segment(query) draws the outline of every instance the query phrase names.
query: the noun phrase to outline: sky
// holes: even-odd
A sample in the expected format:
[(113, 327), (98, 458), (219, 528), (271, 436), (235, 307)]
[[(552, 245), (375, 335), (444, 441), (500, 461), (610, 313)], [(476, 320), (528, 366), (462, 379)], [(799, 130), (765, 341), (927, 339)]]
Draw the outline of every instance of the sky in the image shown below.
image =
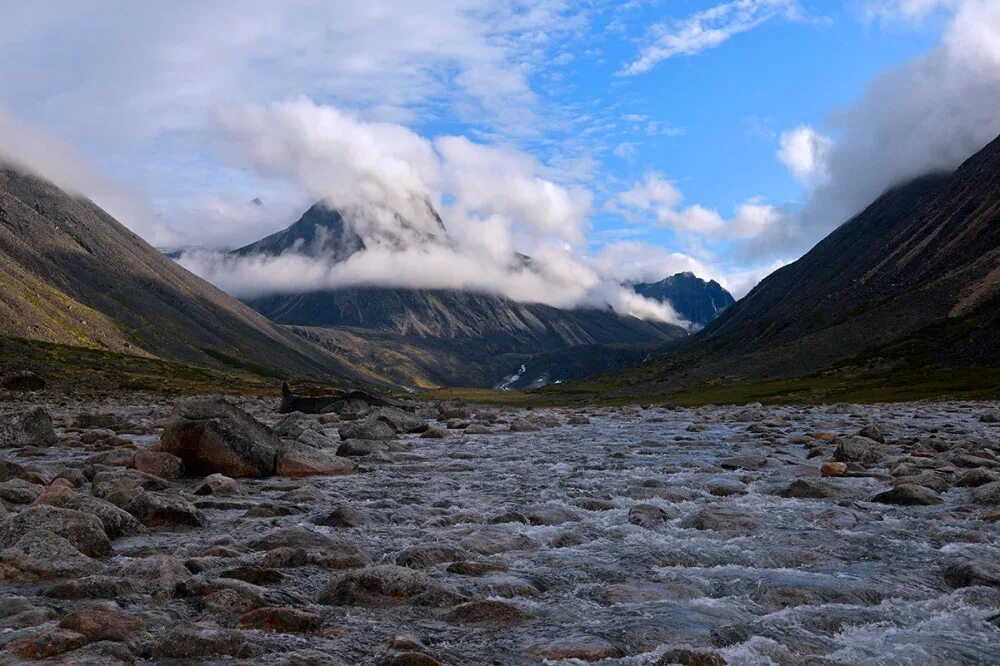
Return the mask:
[[(684, 269), (720, 282), (740, 298), (766, 274), (794, 259), (888, 188), (927, 171), (952, 169), (1000, 132), (1000, 4), (994, 0), (705, 0), (560, 1), (428, 0), (348, 2), (180, 1), (166, 3), (112, 1), (0, 1), (0, 160), (27, 168), (92, 199), (158, 248), (191, 247), (182, 264), (238, 295), (357, 283), (474, 288), (564, 306), (605, 304), (641, 316), (676, 320), (675, 314), (622, 292), (618, 282), (657, 280)], [(365, 213), (366, 219), (390, 219), (395, 210), (419, 226), (425, 199), (440, 211), (451, 238), (432, 247), (382, 248), (337, 269), (295, 256), (281, 264), (240, 264), (220, 253), (287, 226), (318, 198)], [(510, 266), (514, 251), (531, 255), (544, 267), (530, 275)]]

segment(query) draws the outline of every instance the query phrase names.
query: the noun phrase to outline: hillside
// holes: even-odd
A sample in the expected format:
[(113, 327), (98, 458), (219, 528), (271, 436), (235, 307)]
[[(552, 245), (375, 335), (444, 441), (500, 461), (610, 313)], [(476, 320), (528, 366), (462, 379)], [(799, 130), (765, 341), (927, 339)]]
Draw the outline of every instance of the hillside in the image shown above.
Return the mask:
[(891, 189), (854, 218), (843, 224), (802, 258), (767, 277), (755, 289), (676, 352), (628, 370), (595, 379), (588, 389), (620, 396), (661, 395), (812, 376), (817, 387), (836, 377), (856, 377), (858, 382), (919, 382), (933, 375), (941, 390), (941, 373), (951, 372), (956, 381), (975, 376), (973, 369), (1000, 366), (1000, 138), (963, 163), (954, 173), (929, 175)]
[(323, 376), (353, 377), (356, 373), (315, 346), (269, 322), (266, 318), (177, 265), (85, 198), (72, 197), (43, 179), (0, 167), (0, 337), (25, 339), (176, 361), (188, 364)]
[(700, 327), (706, 326), (720, 316), (724, 311), (735, 303), (734, 297), (717, 282), (713, 280), (707, 282), (689, 272), (674, 274), (656, 283), (638, 283), (632, 286), (637, 293), (647, 298), (669, 302), (682, 317)]

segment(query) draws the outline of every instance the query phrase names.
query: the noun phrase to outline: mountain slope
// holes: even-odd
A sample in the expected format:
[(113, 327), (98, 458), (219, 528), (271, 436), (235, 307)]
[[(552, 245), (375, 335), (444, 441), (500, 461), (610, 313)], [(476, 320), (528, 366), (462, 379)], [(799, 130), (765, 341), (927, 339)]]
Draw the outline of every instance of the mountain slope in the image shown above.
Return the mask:
[(268, 322), (264, 317), (175, 264), (88, 200), (72, 197), (45, 180), (0, 167), (0, 336), (13, 337), (86, 347), (197, 364), (275, 368), (288, 373), (353, 375), (352, 371), (316, 347)]
[(638, 283), (632, 286), (636, 293), (651, 299), (669, 302), (679, 314), (687, 320), (699, 326), (705, 326), (714, 320), (724, 311), (735, 303), (735, 298), (716, 281), (706, 282), (690, 272), (674, 274), (656, 283)]
[(984, 368), (1000, 366), (1000, 142), (998, 138), (960, 166), (953, 174), (928, 175), (892, 189), (830, 235), (799, 260), (773, 273), (717, 320), (692, 338), (679, 352), (601, 379), (604, 389), (621, 395), (666, 394), (695, 387), (718, 386), (828, 373), (862, 376), (901, 374), (917, 377), (921, 369)]
[[(619, 315), (608, 309), (585, 309), (565, 310), (541, 304), (519, 303), (496, 295), (463, 291), (373, 287), (352, 287), (295, 294), (277, 294), (246, 299), (246, 303), (276, 323), (292, 326), (301, 335), (334, 349), (345, 336), (321, 335), (321, 329), (369, 330), (386, 339), (393, 337), (409, 349), (419, 348), (428, 356), (445, 353), (448, 357), (447, 366), (455, 371), (437, 379), (450, 383), (482, 385), (484, 377), (500, 378), (491, 359), (500, 354), (528, 355), (580, 345), (661, 342), (688, 334), (679, 326)], [(294, 252), (340, 261), (365, 248), (364, 240), (347, 226), (341, 213), (319, 202), (288, 228), (234, 252), (240, 256)], [(426, 242), (448, 242), (438, 215), (429, 207), (430, 217), (441, 230)], [(531, 265), (528, 257), (518, 256), (515, 260)], [(416, 228), (400, 219), (404, 230)], [(456, 358), (468, 360), (465, 368)]]

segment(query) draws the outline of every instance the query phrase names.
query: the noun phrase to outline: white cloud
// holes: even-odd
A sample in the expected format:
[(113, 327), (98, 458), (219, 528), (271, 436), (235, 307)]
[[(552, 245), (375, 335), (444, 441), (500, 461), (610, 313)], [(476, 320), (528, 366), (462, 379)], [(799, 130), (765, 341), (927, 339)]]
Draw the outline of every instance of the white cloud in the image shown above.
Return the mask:
[(959, 5), (962, 0), (869, 0), (863, 8), (866, 18), (896, 19), (901, 18), (910, 20), (923, 18), (936, 11), (943, 9), (953, 9)]
[(832, 139), (818, 132), (809, 125), (801, 125), (793, 129), (785, 131), (780, 135), (777, 156), (789, 169), (798, 180), (808, 183), (824, 177), (826, 173), (826, 161), (828, 153), (833, 144)]
[(792, 223), (776, 226), (755, 240), (748, 257), (781, 256), (803, 251), (831, 230), (854, 216), (890, 187), (931, 172), (951, 170), (1000, 134), (1000, 10), (1000, 4), (994, 0), (959, 0), (941, 41), (930, 52), (875, 78), (857, 102), (832, 116), (828, 123), (838, 139), (825, 151), (825, 175), (809, 190), (805, 204)]
[(798, 0), (734, 0), (707, 9), (680, 20), (654, 26), (654, 42), (642, 50), (638, 58), (623, 69), (621, 75), (636, 75), (648, 71), (662, 61), (679, 56), (691, 56), (720, 45), (734, 36), (752, 29), (766, 22), (779, 17), (794, 18), (802, 14)]
[(157, 221), (153, 212), (140, 196), (126, 187), (107, 178), (82, 158), (69, 143), (39, 127), (14, 116), (0, 107), (0, 165), (7, 165), (20, 171), (42, 176), (70, 194), (88, 197), (133, 231), (154, 245), (168, 245), (176, 241), (176, 235)]
[(636, 183), (629, 190), (619, 193), (617, 200), (619, 204), (627, 209), (653, 213), (658, 224), (681, 232), (709, 237), (739, 239), (750, 238), (759, 235), (778, 223), (782, 217), (776, 208), (754, 199), (737, 205), (733, 217), (727, 220), (716, 210), (695, 204), (680, 209), (679, 205), (683, 200), (683, 195), (676, 185), (656, 173), (648, 173), (643, 181)]

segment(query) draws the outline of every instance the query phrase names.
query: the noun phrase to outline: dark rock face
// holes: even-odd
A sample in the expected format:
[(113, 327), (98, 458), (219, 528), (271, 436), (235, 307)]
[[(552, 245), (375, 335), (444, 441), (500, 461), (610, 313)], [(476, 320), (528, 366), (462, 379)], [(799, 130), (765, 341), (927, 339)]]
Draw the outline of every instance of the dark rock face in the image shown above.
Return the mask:
[(638, 283), (633, 286), (635, 292), (649, 299), (669, 302), (677, 313), (687, 320), (699, 326), (706, 326), (736, 302), (733, 296), (714, 280), (706, 282), (689, 272), (676, 274), (654, 283)]
[(274, 474), (277, 454), (282, 442), (267, 428), (239, 409), (221, 399), (209, 400), (196, 398), (179, 401), (175, 409), (175, 417), (165, 428), (161, 438), (161, 450), (174, 454), (183, 460), (186, 473), (193, 475), (208, 475), (216, 472), (232, 477), (262, 477)]

